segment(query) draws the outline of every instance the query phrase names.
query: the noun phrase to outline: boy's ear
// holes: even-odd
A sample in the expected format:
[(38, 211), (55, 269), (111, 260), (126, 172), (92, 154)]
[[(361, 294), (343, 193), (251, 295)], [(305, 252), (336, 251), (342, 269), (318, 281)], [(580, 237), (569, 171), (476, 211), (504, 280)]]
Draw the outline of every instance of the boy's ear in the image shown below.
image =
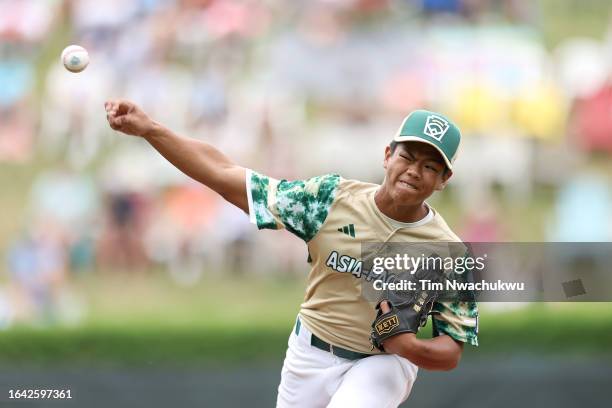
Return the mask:
[(446, 186), (453, 173), (450, 169), (446, 169), (441, 177), (441, 178), (436, 186), (435, 190), (440, 191), (442, 191)]
[(383, 167), (386, 171), (388, 163), (388, 162), (391, 156), (392, 155), (390, 146), (387, 146), (385, 149), (385, 155), (383, 163)]

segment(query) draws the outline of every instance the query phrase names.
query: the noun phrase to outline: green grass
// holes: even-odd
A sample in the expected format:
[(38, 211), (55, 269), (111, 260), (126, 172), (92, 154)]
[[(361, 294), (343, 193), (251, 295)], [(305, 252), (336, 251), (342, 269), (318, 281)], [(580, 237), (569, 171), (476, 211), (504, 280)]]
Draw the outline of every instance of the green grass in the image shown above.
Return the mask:
[(208, 276), (193, 287), (182, 287), (173, 282), (165, 273), (157, 272), (132, 276), (118, 273), (102, 276), (91, 276), (78, 280), (73, 287), (73, 292), (82, 294), (88, 305), (88, 314), (82, 325), (100, 327), (147, 326), (183, 329), (197, 328), (246, 326), (265, 328), (276, 328), (285, 326), (295, 318), (302, 300), (305, 282), (278, 277), (256, 278), (239, 277), (229, 278), (223, 274)]
[(247, 361), (277, 359), (283, 356), (290, 325), (282, 329), (232, 326), (180, 328), (158, 327), (144, 325), (128, 327), (83, 327), (72, 329), (32, 329), (20, 328), (9, 331), (0, 336), (0, 360), (7, 363), (22, 363), (46, 365), (51, 364), (65, 365), (100, 364), (141, 365), (152, 364), (195, 364), (220, 362), (227, 363), (242, 363)]
[[(261, 317), (262, 325), (254, 321), (249, 324), (227, 321), (222, 323), (216, 317), (212, 323), (182, 327), (160, 323), (156, 325), (149, 323), (129, 325), (94, 325), (71, 328), (39, 329), (20, 327), (3, 333), (0, 337), (0, 361), (11, 363), (57, 364), (116, 364), (127, 365), (166, 364), (239, 363), (282, 358), (293, 319), (275, 326)], [(500, 314), (483, 313), (481, 321), (480, 344), (478, 348), (467, 347), (467, 356), (484, 357), (493, 354), (523, 353), (571, 356), (590, 355), (611, 356), (612, 330), (610, 326), (610, 312), (605, 316), (585, 315), (580, 312), (547, 311), (543, 308), (536, 306), (520, 313)], [(421, 337), (428, 337), (429, 329), (425, 328)]]
[(479, 340), (481, 345), (480, 350), (487, 352), (521, 352), (570, 355), (593, 354), (612, 354), (612, 310), (610, 303), (535, 303), (521, 309), (504, 313), (481, 311)]
[(71, 284), (70, 288), (86, 306), (86, 318), (76, 327), (57, 325), (38, 327), (21, 324), (0, 333), (0, 361), (17, 363), (52, 364), (86, 364), (94, 362), (104, 364), (132, 364), (169, 363), (184, 364), (219, 361), (225, 362), (282, 358), (287, 339), (303, 296), (303, 283), (285, 279), (233, 279), (208, 277), (194, 287), (179, 287), (166, 275), (159, 272), (135, 275), (105, 272), (101, 274), (82, 277)]
[[(81, 295), (89, 306), (86, 319), (77, 327), (54, 326), (46, 328), (17, 326), (0, 333), (0, 361), (8, 363), (53, 364), (118, 364), (122, 365), (239, 363), (247, 361), (277, 360), (284, 356), (287, 339), (301, 301), (304, 283), (296, 280), (216, 279), (209, 277), (196, 286), (188, 288), (179, 287), (163, 274), (130, 276), (115, 274), (102, 278), (88, 277), (77, 280), (72, 289)], [(505, 312), (496, 312), (482, 304), (478, 349), (467, 347), (467, 358), (503, 353), (531, 353), (557, 355), (612, 355), (612, 310), (607, 303), (533, 304), (521, 309)], [(424, 337), (431, 335), (429, 325), (420, 333)]]

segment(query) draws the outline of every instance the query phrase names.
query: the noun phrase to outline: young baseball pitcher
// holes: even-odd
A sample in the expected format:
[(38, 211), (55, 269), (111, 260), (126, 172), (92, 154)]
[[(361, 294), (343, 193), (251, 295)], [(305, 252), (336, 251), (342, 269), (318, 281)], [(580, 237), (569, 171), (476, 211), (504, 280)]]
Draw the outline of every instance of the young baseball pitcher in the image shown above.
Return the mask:
[(461, 136), (458, 128), (443, 115), (423, 110), (414, 111), (406, 117), (390, 145), (386, 147), (383, 160), (385, 176), (382, 186), (349, 179), (330, 174), (299, 181), (277, 180), (239, 166), (209, 144), (180, 136), (151, 119), (136, 105), (127, 101), (110, 101), (105, 103), (108, 122), (113, 129), (144, 138), (163, 156), (184, 173), (214, 190), (225, 199), (246, 212), (258, 228), (287, 229), (307, 244), (310, 266), (305, 297), (289, 339), (278, 390), (277, 407), (396, 407), (408, 398), (419, 367), (434, 370), (451, 370), (459, 363), (464, 343), (477, 345), (477, 306), (471, 301), (433, 302), (433, 339), (416, 338), (420, 322), (428, 311), (423, 304), (401, 308), (387, 301), (374, 305), (362, 295), (361, 244), (367, 242), (460, 242), (437, 211), (425, 202), (435, 191), (442, 190), (450, 179)]

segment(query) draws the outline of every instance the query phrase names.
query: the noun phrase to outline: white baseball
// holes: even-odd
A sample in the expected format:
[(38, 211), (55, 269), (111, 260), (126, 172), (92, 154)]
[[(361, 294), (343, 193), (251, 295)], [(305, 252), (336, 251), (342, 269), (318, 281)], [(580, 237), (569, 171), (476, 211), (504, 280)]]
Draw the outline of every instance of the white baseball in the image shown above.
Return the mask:
[(70, 45), (63, 50), (61, 56), (61, 60), (66, 69), (74, 73), (77, 73), (82, 71), (86, 68), (89, 63), (89, 55), (86, 49), (78, 45)]

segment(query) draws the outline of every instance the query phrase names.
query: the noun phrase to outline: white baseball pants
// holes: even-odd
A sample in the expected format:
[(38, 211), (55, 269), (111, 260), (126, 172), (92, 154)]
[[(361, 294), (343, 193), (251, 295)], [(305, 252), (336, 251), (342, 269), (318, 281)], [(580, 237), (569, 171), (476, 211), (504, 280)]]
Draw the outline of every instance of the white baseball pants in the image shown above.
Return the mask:
[(418, 367), (407, 359), (391, 354), (377, 355), (358, 360), (350, 360), (339, 357), (310, 345), (311, 333), (302, 321), (298, 336), (293, 329), (288, 342), (288, 348), (282, 370), (277, 399), (277, 408), (297, 407), (312, 408), (318, 407), (339, 408), (397, 407), (408, 397), (417, 376)]

